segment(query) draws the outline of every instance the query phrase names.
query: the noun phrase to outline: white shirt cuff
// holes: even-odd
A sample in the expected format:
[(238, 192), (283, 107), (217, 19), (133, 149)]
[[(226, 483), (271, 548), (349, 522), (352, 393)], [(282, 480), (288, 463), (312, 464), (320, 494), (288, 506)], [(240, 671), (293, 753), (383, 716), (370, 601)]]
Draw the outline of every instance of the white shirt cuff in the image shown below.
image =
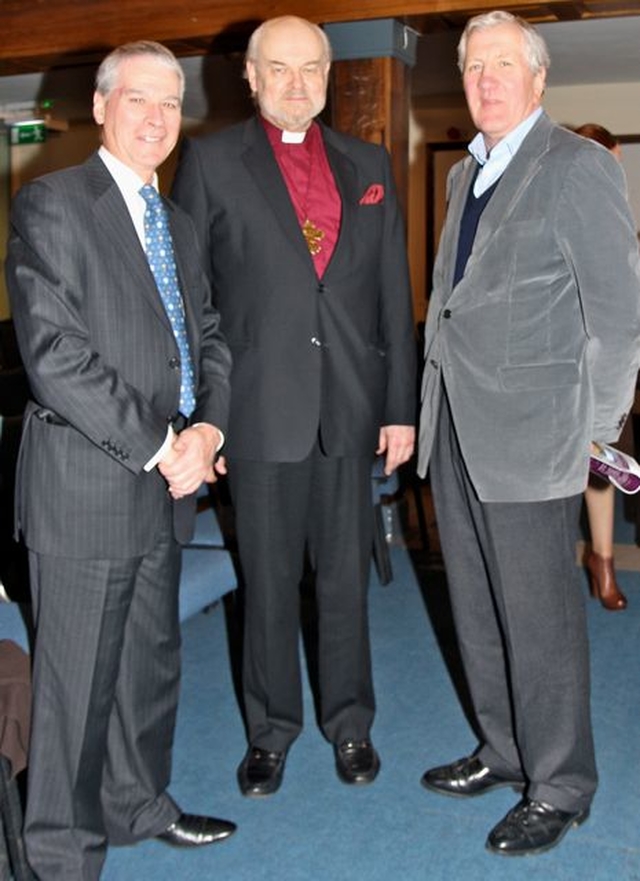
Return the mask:
[(162, 445), (152, 458), (144, 465), (144, 472), (151, 472), (164, 457), (166, 453), (170, 448), (176, 435), (171, 424), (169, 424), (166, 437)]
[[(172, 445), (176, 435), (171, 425), (169, 425), (166, 437), (162, 445), (152, 458), (144, 465), (144, 472), (151, 472), (163, 458)], [(216, 455), (225, 443), (225, 435), (219, 430), (220, 439), (215, 451)], [(195, 423), (193, 427), (207, 423)]]

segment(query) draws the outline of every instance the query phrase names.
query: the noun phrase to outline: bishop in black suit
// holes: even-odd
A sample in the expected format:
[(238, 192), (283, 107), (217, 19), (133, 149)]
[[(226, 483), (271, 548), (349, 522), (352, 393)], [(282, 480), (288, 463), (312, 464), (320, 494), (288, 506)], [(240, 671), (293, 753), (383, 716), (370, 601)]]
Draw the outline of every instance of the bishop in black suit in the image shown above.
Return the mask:
[(367, 590), (372, 544), (371, 472), (375, 451), (384, 455), (387, 474), (411, 457), (414, 439), (415, 347), (404, 233), (388, 156), (384, 148), (335, 132), (313, 119), (324, 107), (331, 50), (324, 32), (305, 20), (289, 16), (265, 22), (250, 38), (245, 71), (260, 113), (246, 122), (211, 136), (185, 143), (172, 195), (194, 218), (222, 327), (233, 354), (232, 397), (226, 452), (246, 594), (245, 648), (243, 677), (249, 748), (239, 768), (239, 788), (248, 796), (272, 794), (280, 785), (287, 751), (302, 728), (298, 591), (306, 548), (315, 571), (319, 624), (320, 723), (324, 734), (335, 749), (338, 775), (348, 784), (374, 780), (380, 763), (369, 737), (375, 711), (367, 618)]

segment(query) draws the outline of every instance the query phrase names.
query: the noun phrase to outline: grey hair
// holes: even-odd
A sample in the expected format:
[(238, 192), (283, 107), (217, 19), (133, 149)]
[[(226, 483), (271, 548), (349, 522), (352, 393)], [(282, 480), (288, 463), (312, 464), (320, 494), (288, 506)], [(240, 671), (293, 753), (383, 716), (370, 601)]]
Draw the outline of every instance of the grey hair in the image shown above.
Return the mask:
[(307, 25), (313, 31), (315, 31), (323, 46), (323, 58), (330, 64), (332, 60), (332, 50), (330, 42), (324, 30), (318, 25), (300, 17), (287, 15), (266, 20), (253, 31), (249, 40), (245, 57), (245, 66), (247, 61), (256, 64), (259, 53), (259, 44), (264, 34), (272, 25), (281, 23), (287, 20), (294, 21)]
[(467, 23), (458, 45), (458, 66), (461, 72), (464, 73), (468, 40), (472, 32), (489, 28), (504, 24), (515, 24), (522, 32), (524, 38), (526, 59), (534, 75), (543, 70), (548, 70), (551, 63), (547, 46), (543, 38), (531, 24), (518, 16), (502, 10), (497, 10), (472, 17)]
[(108, 97), (116, 86), (119, 69), (122, 63), (131, 58), (141, 56), (151, 56), (162, 62), (176, 73), (179, 81), (180, 99), (182, 101), (185, 89), (185, 77), (183, 69), (174, 54), (166, 47), (158, 42), (142, 40), (124, 44), (116, 48), (103, 59), (96, 73), (95, 86), (96, 91), (104, 97)]

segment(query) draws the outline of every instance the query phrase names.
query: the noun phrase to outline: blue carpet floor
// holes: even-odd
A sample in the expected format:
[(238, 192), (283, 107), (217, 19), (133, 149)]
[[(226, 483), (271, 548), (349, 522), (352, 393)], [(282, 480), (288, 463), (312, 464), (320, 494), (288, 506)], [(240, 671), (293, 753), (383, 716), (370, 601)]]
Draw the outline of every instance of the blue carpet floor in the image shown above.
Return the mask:
[(483, 847), (487, 832), (519, 798), (506, 789), (470, 801), (450, 799), (425, 791), (418, 782), (426, 767), (465, 755), (476, 746), (444, 661), (454, 643), (446, 613), (444, 575), (436, 568), (416, 565), (406, 548), (393, 547), (394, 582), (384, 589), (371, 577), (371, 624), (378, 711), (373, 736), (382, 758), (381, 775), (371, 787), (351, 788), (340, 783), (335, 775), (332, 750), (318, 731), (310, 689), (305, 692), (306, 728), (290, 752), (283, 788), (270, 799), (246, 800), (238, 791), (234, 773), (246, 746), (230, 668), (230, 642), (223, 604), (189, 619), (183, 627), (183, 686), (175, 748), (172, 793), (185, 810), (214, 814), (238, 822), (238, 831), (229, 841), (196, 851), (178, 852), (153, 841), (110, 851), (104, 873), (105, 881), (407, 881), (610, 881), (640, 881), (640, 664), (640, 572), (619, 572), (619, 583), (630, 599), (627, 613), (606, 613), (594, 600), (588, 602), (593, 664), (593, 714), (601, 784), (588, 822), (570, 833), (557, 849), (534, 858), (510, 859), (489, 854)]

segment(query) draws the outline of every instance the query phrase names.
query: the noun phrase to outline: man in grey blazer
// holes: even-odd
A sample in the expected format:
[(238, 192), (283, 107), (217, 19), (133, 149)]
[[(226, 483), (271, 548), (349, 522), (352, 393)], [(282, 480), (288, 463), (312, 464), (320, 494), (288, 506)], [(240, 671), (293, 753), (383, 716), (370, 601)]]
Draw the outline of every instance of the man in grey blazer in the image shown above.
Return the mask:
[(243, 683), (249, 746), (237, 772), (241, 790), (247, 797), (274, 794), (282, 780), (286, 756), (303, 725), (299, 638), (300, 586), (306, 549), (316, 574), (319, 640), (320, 720), (323, 732), (334, 748), (337, 773), (345, 784), (369, 784), (378, 774), (379, 760), (370, 735), (375, 710), (367, 619), (367, 594), (372, 542), (371, 472), (375, 451), (384, 456), (388, 475), (411, 456), (414, 442), (415, 394), (415, 346), (404, 232), (388, 155), (384, 148), (333, 131), (314, 119), (324, 108), (331, 57), (329, 42), (320, 28), (300, 18), (287, 16), (269, 20), (252, 33), (245, 70), (260, 113), (246, 122), (208, 137), (185, 142), (172, 193), (195, 221), (224, 332), (233, 354), (232, 399), (226, 450), (246, 597)]
[[(26, 409), (17, 481), (17, 518), (29, 551), (36, 634), (33, 673), (33, 708), (25, 831), (27, 856), (40, 881), (86, 881), (99, 878), (108, 843), (127, 843), (154, 836), (174, 846), (196, 846), (227, 838), (236, 828), (227, 821), (182, 813), (167, 793), (179, 682), (178, 591), (181, 541), (188, 540), (193, 527), (196, 490), (203, 480), (215, 481), (215, 457), (228, 417), (230, 354), (219, 329), (219, 316), (210, 305), (208, 283), (193, 255), (196, 245), (192, 224), (184, 213), (158, 196), (156, 169), (172, 150), (179, 135), (184, 77), (174, 55), (157, 43), (141, 42), (119, 47), (102, 62), (96, 81), (93, 116), (102, 129), (103, 146), (83, 165), (50, 174), (23, 187), (13, 203), (6, 275), (15, 325), (33, 396)], [(156, 243), (163, 252), (163, 269), (175, 301), (165, 307), (148, 256)], [(155, 229), (146, 226), (146, 196), (156, 209)]]
[(437, 257), (427, 320), (419, 450), (419, 474), (429, 466), (456, 630), (481, 741), (470, 757), (425, 772), (425, 787), (449, 795), (474, 796), (504, 785), (525, 791), (522, 799), (489, 834), (487, 848), (502, 855), (534, 854), (554, 846), (570, 827), (586, 820), (597, 783), (589, 705), (589, 663), (584, 604), (574, 550), (581, 497), (586, 484), (591, 441), (615, 442), (630, 408), (638, 365), (640, 330), (640, 279), (637, 241), (620, 166), (606, 150), (553, 124), (540, 107), (549, 61), (546, 46), (533, 27), (503, 11), (471, 18), (459, 44), (459, 63), (470, 113), (479, 133), (470, 146), (471, 155), (453, 168), (447, 184), (448, 210)]

